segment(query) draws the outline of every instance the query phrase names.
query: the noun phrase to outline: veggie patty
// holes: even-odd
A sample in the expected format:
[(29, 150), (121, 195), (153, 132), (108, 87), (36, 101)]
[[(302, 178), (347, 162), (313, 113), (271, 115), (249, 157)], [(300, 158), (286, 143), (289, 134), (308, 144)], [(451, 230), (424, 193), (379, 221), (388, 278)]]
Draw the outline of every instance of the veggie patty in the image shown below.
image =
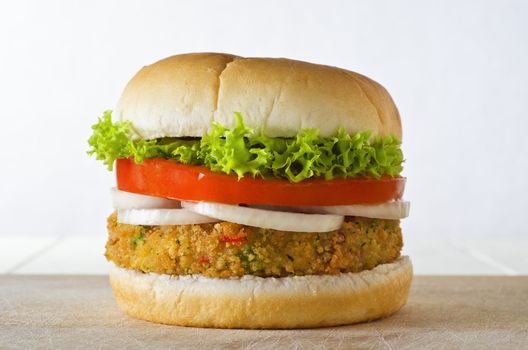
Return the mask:
[(398, 258), (403, 244), (399, 220), (386, 220), (355, 217), (347, 218), (340, 230), (324, 233), (302, 233), (286, 232), (247, 226), (228, 222), (194, 225), (154, 226), (131, 225), (117, 223), (117, 216), (115, 212), (108, 218), (109, 237), (106, 246), (106, 257), (118, 266), (139, 271), (178, 275), (200, 274), (210, 277), (228, 278), (236, 276), (251, 275), (266, 277), (279, 277), (297, 275), (337, 274), (341, 272), (356, 272), (371, 269), (380, 264), (389, 263)]

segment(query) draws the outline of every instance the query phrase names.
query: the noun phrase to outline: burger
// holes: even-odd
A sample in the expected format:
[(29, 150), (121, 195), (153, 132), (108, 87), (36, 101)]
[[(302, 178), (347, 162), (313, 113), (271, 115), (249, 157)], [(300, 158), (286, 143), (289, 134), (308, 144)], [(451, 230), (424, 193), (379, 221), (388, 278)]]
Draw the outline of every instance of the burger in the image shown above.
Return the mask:
[(399, 113), (388, 92), (378, 83), (362, 75), (339, 68), (280, 58), (246, 58), (220, 53), (193, 53), (169, 57), (141, 69), (126, 86), (114, 111), (107, 111), (93, 126), (89, 152), (116, 172), (117, 186), (110, 191), (115, 210), (107, 220), (108, 238), (105, 257), (111, 262), (110, 282), (119, 307), (132, 317), (153, 322), (186, 326), (229, 328), (301, 328), (341, 325), (373, 320), (393, 314), (406, 303), (412, 278), (412, 266), (408, 257), (401, 256), (402, 240), (400, 220), (408, 215), (409, 203), (402, 199), (406, 179), (402, 176), (401, 125)]

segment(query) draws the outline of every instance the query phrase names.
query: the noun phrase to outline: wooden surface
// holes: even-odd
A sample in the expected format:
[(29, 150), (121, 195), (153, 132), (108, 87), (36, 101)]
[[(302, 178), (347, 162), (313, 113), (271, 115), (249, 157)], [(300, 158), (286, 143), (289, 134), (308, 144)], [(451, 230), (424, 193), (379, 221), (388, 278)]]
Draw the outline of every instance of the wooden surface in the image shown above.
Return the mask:
[(131, 319), (121, 314), (115, 305), (106, 277), (100, 276), (20, 276), (0, 275), (0, 349), (122, 349), (172, 348), (267, 349), (353, 349), (528, 349), (528, 277), (415, 277), (409, 302), (400, 312), (390, 318), (366, 324), (331, 328), (303, 330), (228, 330), (187, 328), (159, 325)]

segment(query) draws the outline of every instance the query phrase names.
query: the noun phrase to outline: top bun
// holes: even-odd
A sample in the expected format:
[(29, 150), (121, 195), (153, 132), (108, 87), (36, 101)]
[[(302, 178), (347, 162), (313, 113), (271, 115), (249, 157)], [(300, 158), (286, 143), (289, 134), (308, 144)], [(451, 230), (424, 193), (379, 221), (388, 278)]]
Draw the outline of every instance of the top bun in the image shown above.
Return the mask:
[(144, 139), (167, 137), (201, 137), (209, 131), (213, 121), (230, 128), (235, 125), (234, 112), (241, 112), (246, 125), (270, 137), (293, 137), (303, 128), (318, 128), (322, 136), (333, 136), (341, 126), (350, 134), (370, 130), (373, 135), (393, 135), (401, 139), (401, 124), (398, 111), (388, 92), (378, 83), (362, 75), (339, 68), (280, 58), (246, 58), (220, 53), (196, 53), (171, 56), (141, 69), (127, 85), (113, 114), (119, 120), (129, 120)]

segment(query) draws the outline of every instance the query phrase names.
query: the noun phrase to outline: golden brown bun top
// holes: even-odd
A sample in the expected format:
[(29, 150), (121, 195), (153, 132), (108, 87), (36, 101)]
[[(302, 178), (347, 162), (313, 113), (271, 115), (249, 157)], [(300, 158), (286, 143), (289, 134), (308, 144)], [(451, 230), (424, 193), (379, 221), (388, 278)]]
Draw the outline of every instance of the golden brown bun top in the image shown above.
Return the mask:
[(348, 133), (371, 131), (373, 135), (394, 135), (401, 139), (401, 124), (398, 111), (388, 92), (378, 83), (362, 75), (339, 68), (280, 58), (245, 58), (221, 53), (196, 53), (171, 56), (141, 69), (127, 85), (113, 114), (119, 120), (129, 120), (144, 138), (202, 136), (209, 131), (213, 121), (232, 128), (235, 123), (234, 112), (241, 112), (247, 125), (271, 137), (290, 137), (295, 135), (303, 128), (318, 128), (323, 136), (333, 136), (339, 127), (344, 127)]

